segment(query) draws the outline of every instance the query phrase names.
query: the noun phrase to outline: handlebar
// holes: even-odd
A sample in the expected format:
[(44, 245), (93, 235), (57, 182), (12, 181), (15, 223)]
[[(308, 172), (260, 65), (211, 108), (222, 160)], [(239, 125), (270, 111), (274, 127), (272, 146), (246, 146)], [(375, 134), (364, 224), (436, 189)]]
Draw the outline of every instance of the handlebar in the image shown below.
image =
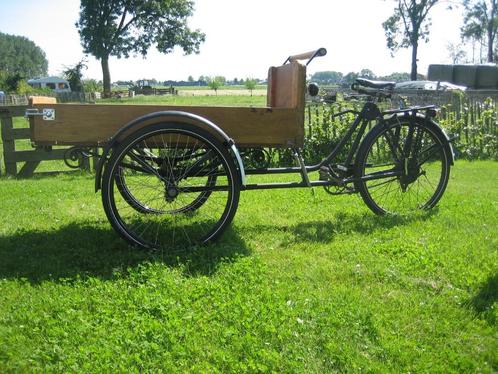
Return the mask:
[(300, 60), (304, 60), (308, 59), (308, 60), (306, 64), (307, 65), (316, 57), (321, 57), (326, 55), (328, 51), (324, 48), (319, 48), (319, 49), (312, 51), (290, 56), (285, 60), (284, 64), (288, 63), (286, 62), (291, 62)]

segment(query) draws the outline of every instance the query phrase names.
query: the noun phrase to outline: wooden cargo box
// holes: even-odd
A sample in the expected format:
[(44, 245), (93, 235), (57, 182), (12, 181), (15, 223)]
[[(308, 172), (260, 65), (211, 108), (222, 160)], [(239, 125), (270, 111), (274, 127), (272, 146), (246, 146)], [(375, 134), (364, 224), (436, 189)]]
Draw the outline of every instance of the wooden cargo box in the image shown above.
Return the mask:
[(270, 68), (269, 73), (267, 107), (213, 107), (146, 105), (107, 105), (85, 104), (55, 104), (35, 98), (32, 106), (42, 112), (43, 109), (55, 109), (53, 118), (45, 119), (41, 116), (32, 116), (30, 122), (32, 140), (38, 145), (69, 145), (102, 146), (122, 127), (134, 120), (149, 113), (168, 111), (180, 111), (195, 114), (209, 120), (224, 130), (240, 146), (291, 147), (301, 147), (304, 139), (304, 92), (306, 71), (305, 67), (297, 62), (292, 62), (283, 66)]

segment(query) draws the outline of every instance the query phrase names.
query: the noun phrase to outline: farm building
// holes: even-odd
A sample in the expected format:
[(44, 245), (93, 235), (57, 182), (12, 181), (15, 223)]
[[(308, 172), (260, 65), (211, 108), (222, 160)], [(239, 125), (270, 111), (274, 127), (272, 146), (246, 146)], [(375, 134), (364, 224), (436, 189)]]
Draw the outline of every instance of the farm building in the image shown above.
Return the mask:
[(49, 77), (37, 78), (28, 80), (28, 84), (34, 88), (48, 88), (56, 92), (71, 92), (70, 86), (68, 81), (64, 79), (57, 77)]

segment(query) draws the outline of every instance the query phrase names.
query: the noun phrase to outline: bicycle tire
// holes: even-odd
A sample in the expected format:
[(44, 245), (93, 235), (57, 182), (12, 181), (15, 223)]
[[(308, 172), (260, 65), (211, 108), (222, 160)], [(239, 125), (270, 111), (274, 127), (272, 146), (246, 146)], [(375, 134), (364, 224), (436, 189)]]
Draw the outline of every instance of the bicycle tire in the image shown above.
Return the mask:
[[(240, 180), (237, 168), (226, 147), (214, 136), (205, 130), (190, 124), (160, 123), (147, 126), (129, 135), (113, 150), (110, 158), (105, 167), (102, 180), (102, 201), (107, 218), (117, 233), (131, 244), (146, 248), (157, 249), (183, 248), (198, 244), (203, 244), (218, 238), (230, 223), (235, 215), (240, 195)], [(137, 175), (127, 177), (125, 193), (120, 181), (125, 168), (134, 170)], [(140, 158), (134, 149), (147, 149), (148, 155)], [(130, 159), (135, 161), (139, 166), (128, 163)]]
[(442, 197), (448, 183), (450, 171), (450, 155), (445, 144), (446, 140), (441, 136), (436, 124), (422, 117), (416, 116), (397, 115), (376, 125), (369, 131), (360, 145), (355, 162), (355, 188), (360, 194), (366, 205), (376, 214), (406, 214), (420, 209), (424, 210), (433, 208)]

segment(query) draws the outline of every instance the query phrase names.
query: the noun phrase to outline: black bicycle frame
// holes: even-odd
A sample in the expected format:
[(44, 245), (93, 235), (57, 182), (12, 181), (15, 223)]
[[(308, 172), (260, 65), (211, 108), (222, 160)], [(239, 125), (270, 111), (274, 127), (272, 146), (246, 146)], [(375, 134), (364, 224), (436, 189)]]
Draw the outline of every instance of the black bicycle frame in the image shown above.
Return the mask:
[[(346, 133), (328, 156), (316, 165), (304, 166), (302, 158), (298, 150), (294, 149), (296, 157), (302, 166), (296, 167), (268, 168), (254, 169), (246, 169), (244, 174), (249, 175), (280, 174), (301, 174), (301, 182), (275, 183), (265, 183), (247, 184), (241, 187), (242, 190), (273, 189), (276, 188), (293, 188), (323, 186), (331, 186), (335, 183), (331, 181), (309, 181), (307, 173), (317, 171), (323, 166), (329, 165), (343, 149), (350, 140), (357, 129), (359, 125), (360, 127), (355, 137), (351, 148), (342, 167), (346, 170), (349, 170), (362, 138), (369, 122), (375, 120), (382, 121), (382, 114), (377, 106), (372, 102), (366, 102), (360, 112), (352, 110), (347, 110), (339, 113), (335, 116), (340, 116), (349, 113), (355, 113), (357, 116)], [(346, 178), (343, 183), (349, 183), (354, 181), (354, 178)], [(386, 176), (385, 172), (382, 177)]]

